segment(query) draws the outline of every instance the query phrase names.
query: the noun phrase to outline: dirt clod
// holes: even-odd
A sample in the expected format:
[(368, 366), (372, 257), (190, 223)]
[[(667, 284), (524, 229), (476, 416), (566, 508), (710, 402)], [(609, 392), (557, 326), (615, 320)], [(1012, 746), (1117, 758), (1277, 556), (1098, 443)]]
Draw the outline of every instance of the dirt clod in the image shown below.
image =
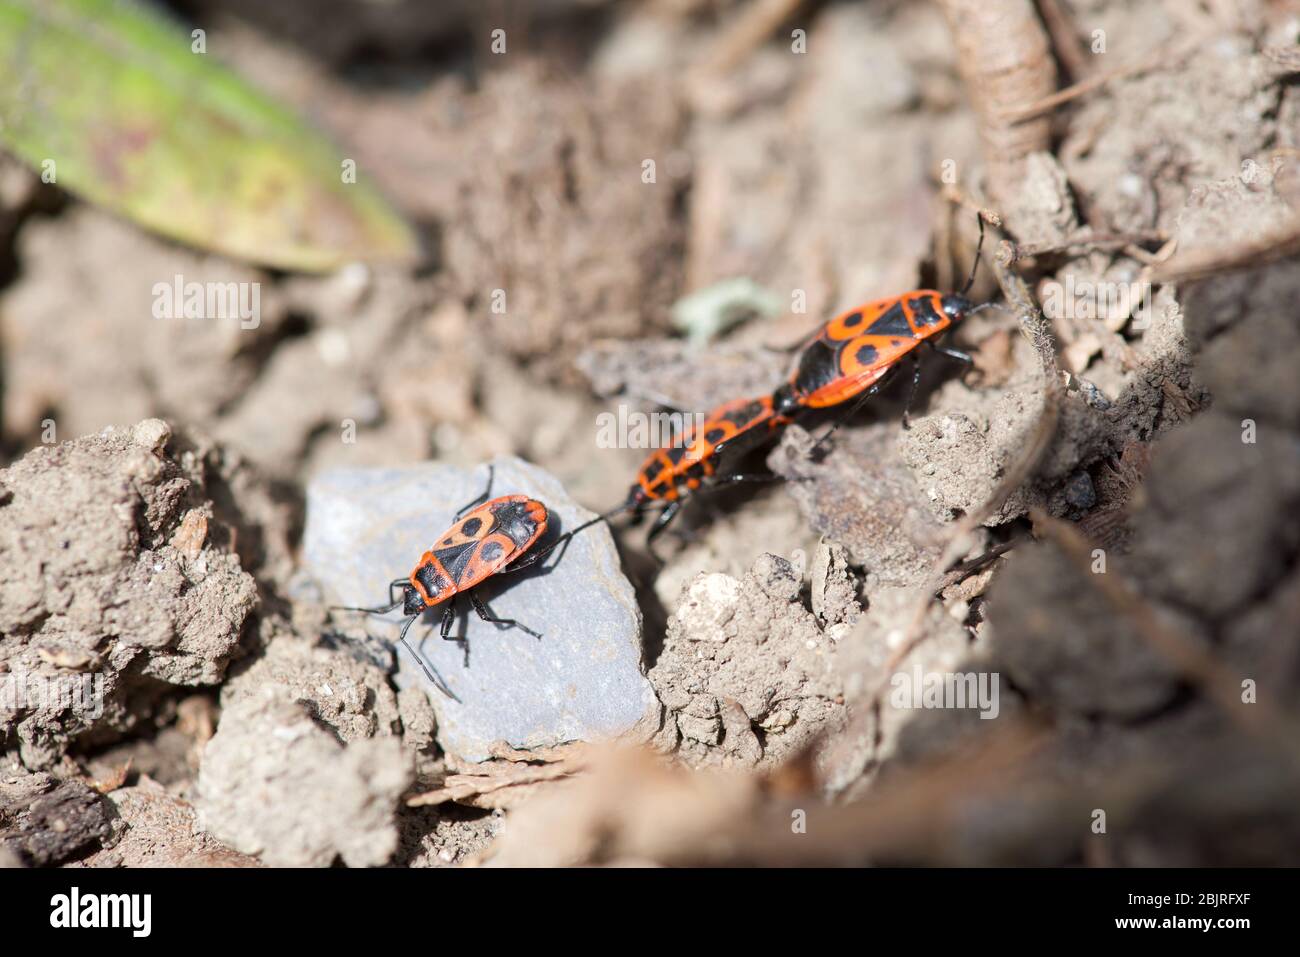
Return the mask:
[(148, 420), (132, 430), (113, 429), (57, 446), (38, 448), (0, 474), (6, 494), (0, 506), (0, 546), (11, 569), (0, 586), (0, 661), (6, 665), (5, 682), (24, 683), (24, 708), (1, 715), (3, 732), (16, 734), (24, 762), (34, 767), (50, 767), (76, 735), (98, 728), (126, 730), (138, 719), (128, 700), (137, 692), (167, 685), (208, 685), (220, 681), (256, 600), (255, 583), (231, 548), (231, 528), (180, 549), (173, 543), (189, 513), (214, 511), (205, 469), (183, 452), (172, 450), (170, 427), (158, 420)]
[[(46, 779), (35, 785), (45, 791), (22, 807), (19, 799), (6, 795), (5, 805), (0, 808), (0, 825), (9, 817), (13, 822), (0, 828), (0, 846), (16, 856), (19, 862), (28, 866), (47, 866), (58, 865), (94, 849), (116, 834), (109, 804), (95, 791), (80, 782), (69, 780), (57, 784)], [(10, 792), (13, 785), (6, 782), (3, 790)]]
[(216, 733), (205, 749), (198, 781), (200, 826), (225, 844), (272, 866), (328, 866), (339, 856), (348, 866), (377, 866), (387, 862), (399, 845), (395, 817), (397, 800), (411, 782), (409, 760), (394, 737), (362, 738), (343, 744), (331, 731), (322, 729), (306, 706), (281, 700), (275, 693), (263, 693), (239, 699), (226, 707)]
[(839, 687), (833, 673), (833, 642), (823, 633), (812, 613), (783, 592), (773, 596), (763, 585), (770, 582), (774, 556), (764, 556), (742, 580), (720, 573), (699, 576), (689, 587), (669, 624), (664, 649), (649, 676), (682, 737), (681, 755), (697, 765), (735, 761), (770, 766), (797, 750), (823, 727), (842, 718), (842, 707), (835, 702)]

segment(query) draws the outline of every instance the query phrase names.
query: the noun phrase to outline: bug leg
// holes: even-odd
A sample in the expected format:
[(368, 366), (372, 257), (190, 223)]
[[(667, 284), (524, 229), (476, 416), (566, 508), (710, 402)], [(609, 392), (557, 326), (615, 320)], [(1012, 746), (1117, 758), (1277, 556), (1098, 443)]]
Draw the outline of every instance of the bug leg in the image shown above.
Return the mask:
[(912, 352), (913, 374), (907, 398), (902, 415), (902, 427), (906, 430), (911, 430), (910, 415), (916, 396), (921, 376), (921, 366), (918, 354)]
[(512, 565), (497, 572), (498, 575), (511, 574), (525, 570), (543, 560), (556, 548), (563, 546), (557, 559), (557, 563), (562, 559), (569, 542), (575, 533), (569, 532), (561, 536), (551, 545), (534, 553), (529, 553)]
[(681, 509), (683, 503), (680, 499), (669, 503), (659, 514), (652, 524), (646, 539), (647, 550), (654, 559), (662, 564), (662, 560), (654, 548), (654, 542), (672, 521)]
[(470, 511), (487, 501), (490, 496), (491, 491), (494, 480), (494, 465), (488, 464), (488, 470), (489, 472), (487, 485), (482, 493), (476, 498), (464, 506), (456, 514), (454, 518), (458, 520)]
[(934, 351), (953, 359), (969, 365), (973, 363), (973, 359), (969, 354), (962, 351), (939, 345), (930, 340), (926, 340), (926, 344)]
[(411, 626), (420, 616), (418, 614), (408, 617), (405, 621), (399, 633), (398, 640), (420, 667), (427, 679), (444, 694), (453, 700), (460, 701), (450, 690), (437, 674), (417, 651), (406, 639), (407, 633)]
[(390, 604), (385, 607), (367, 608), (343, 606), (332, 606), (330, 610), (338, 610), (357, 611), (372, 614), (385, 614), (396, 609), (404, 604), (404, 595), (395, 599), (393, 595), (393, 589), (399, 585), (404, 586), (409, 582), (404, 578), (399, 578), (390, 582), (388, 586)]
[(973, 364), (974, 360), (968, 353), (962, 351), (940, 346), (933, 346), (936, 351), (948, 357), (968, 365)]
[(506, 619), (495, 617), (483, 601), (471, 590), (469, 596), (477, 614), (483, 621), (497, 625), (504, 625), (515, 627), (540, 640), (542, 635), (513, 619)]
[(736, 484), (759, 483), (768, 483), (782, 481), (784, 477), (773, 474), (760, 474), (736, 473), (715, 478), (711, 484), (715, 486)]
[(736, 474), (716, 478), (713, 486), (750, 483), (771, 483), (784, 481), (803, 482), (813, 481), (812, 476), (801, 476), (789, 477), (773, 474)]
[(497, 572), (497, 574), (511, 574), (528, 568), (544, 559), (555, 549), (560, 548), (560, 555), (556, 558), (557, 563), (561, 560), (572, 538), (587, 528), (606, 520), (622, 512), (634, 508), (630, 504), (624, 503), (614, 509), (588, 520), (572, 530), (561, 535), (552, 543), (544, 548), (527, 554), (510, 566)]
[(443, 640), (448, 640), (455, 641), (459, 640), (451, 635), (451, 628), (453, 624), (455, 616), (455, 601), (453, 597), (448, 603), (441, 617), (439, 630), (440, 636)]
[(856, 400), (847, 412), (833, 423), (814, 444), (810, 452), (810, 458), (817, 459), (828, 441), (838, 428), (847, 420), (853, 417), (856, 413), (867, 400), (878, 392), (883, 384), (883, 379), (869, 388)]

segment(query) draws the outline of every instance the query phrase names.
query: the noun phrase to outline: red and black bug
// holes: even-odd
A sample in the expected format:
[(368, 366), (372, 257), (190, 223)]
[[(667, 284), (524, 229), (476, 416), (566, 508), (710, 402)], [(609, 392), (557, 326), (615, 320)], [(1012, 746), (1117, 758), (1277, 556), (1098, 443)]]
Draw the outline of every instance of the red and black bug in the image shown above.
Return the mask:
[[(398, 638), (431, 682), (453, 700), (455, 696), (407, 641), (406, 634), (416, 619), (427, 610), (445, 603), (440, 625), (440, 637), (450, 640), (456, 596), (466, 593), (480, 618), (492, 624), (516, 627), (539, 640), (543, 636), (514, 619), (497, 618), (473, 589), (492, 576), (518, 572), (534, 565), (576, 534), (607, 517), (598, 516), (565, 533), (543, 550), (530, 551), (548, 529), (549, 517), (545, 504), (520, 493), (489, 499), (495, 470), (491, 465), (486, 490), (457, 513), (453, 526), (436, 539), (434, 546), (424, 553), (408, 577), (395, 579), (389, 585), (390, 605), (372, 608), (337, 608), (379, 615), (401, 608), (405, 618)], [(393, 589), (401, 586), (402, 596), (393, 601)]]
[[(885, 378), (910, 354), (914, 361), (913, 393), (919, 380), (920, 367), (915, 350), (922, 344), (969, 364), (969, 355), (937, 345), (937, 337), (978, 308), (964, 296), (973, 282), (983, 240), (982, 219), (975, 263), (962, 293), (945, 294), (932, 290), (917, 290), (877, 300), (845, 311), (825, 324), (802, 352), (789, 379), (772, 396), (775, 413), (792, 418), (795, 414), (835, 406), (857, 398), (846, 418), (883, 386)], [(838, 422), (819, 441), (819, 445), (827, 439)]]
[(646, 537), (648, 546), (667, 527), (690, 495), (702, 488), (747, 482), (773, 481), (775, 476), (724, 472), (722, 468), (724, 451), (729, 465), (776, 435), (792, 419), (776, 412), (771, 395), (758, 398), (735, 400), (719, 406), (706, 415), (703, 421), (680, 435), (671, 447), (655, 450), (643, 463), (624, 503), (617, 511), (630, 510), (639, 515), (654, 503), (663, 503), (663, 507)]

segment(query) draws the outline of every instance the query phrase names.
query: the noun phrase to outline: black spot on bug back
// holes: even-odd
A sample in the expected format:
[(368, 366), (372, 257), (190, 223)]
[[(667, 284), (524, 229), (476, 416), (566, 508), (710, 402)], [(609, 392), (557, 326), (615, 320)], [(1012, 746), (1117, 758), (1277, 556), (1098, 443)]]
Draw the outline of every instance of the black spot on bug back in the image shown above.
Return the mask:
[(835, 350), (822, 340), (816, 340), (801, 355), (794, 379), (794, 390), (796, 394), (807, 394), (815, 391), (837, 377), (838, 373)]
[(864, 321), (864, 315), (861, 310), (857, 310), (844, 317), (841, 324), (846, 328), (851, 329), (855, 328)]
[(924, 328), (940, 323), (941, 317), (934, 307), (934, 297), (930, 295), (921, 295), (908, 298), (908, 303), (913, 312), (914, 320), (917, 326)]
[(504, 549), (500, 543), (494, 540), (489, 540), (482, 545), (479, 554), (480, 559), (486, 563), (493, 563), (498, 561), (504, 553)]
[(908, 323), (900, 302), (896, 302), (870, 325), (867, 332), (871, 334), (890, 336), (912, 336), (912, 330)]
[(752, 401), (741, 407), (726, 413), (723, 418), (740, 428), (747, 426), (763, 413), (763, 404), (758, 401)]
[(465, 521), (461, 527), (462, 534), (467, 537), (475, 537), (483, 525), (482, 519), (478, 517), (474, 517)]
[(726, 434), (725, 430), (718, 428), (707, 430), (704, 437), (709, 444), (714, 445), (724, 438)]
[(643, 470), (644, 477), (648, 483), (653, 483), (654, 479), (663, 471), (663, 464), (661, 460), (656, 457), (649, 462)]
[(878, 359), (879, 353), (875, 346), (865, 343), (858, 348), (855, 354), (855, 360), (860, 367), (867, 367), (873, 364)]
[(666, 455), (670, 463), (675, 466), (680, 462), (684, 455), (686, 450), (684, 446), (678, 446), (666, 450)]

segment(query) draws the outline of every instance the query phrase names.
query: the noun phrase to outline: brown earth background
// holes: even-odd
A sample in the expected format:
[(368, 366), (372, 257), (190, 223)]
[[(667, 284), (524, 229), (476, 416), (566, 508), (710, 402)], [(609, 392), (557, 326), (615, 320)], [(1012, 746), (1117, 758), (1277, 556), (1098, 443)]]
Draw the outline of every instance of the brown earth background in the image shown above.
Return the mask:
[[(1300, 5), (1266, 0), (1020, 0), (830, 3), (789, 0), (549, 0), (535, 4), (189, 1), (174, 10), (205, 27), (220, 59), (324, 128), (419, 228), (428, 254), (416, 267), (356, 266), (323, 278), (268, 272), (168, 243), (49, 186), (12, 159), (0, 166), (0, 665), (113, 673), (105, 714), (28, 713), (0, 726), (0, 861), (29, 865), (771, 863), (1197, 865), (1300, 861), (1300, 376), (1300, 167)], [(929, 357), (908, 431), (899, 427), (906, 387), (893, 386), (844, 427), (824, 460), (808, 459), (808, 432), (793, 426), (765, 462), (791, 482), (719, 495), (689, 508), (654, 563), (636, 530), (617, 534), (645, 616), (646, 667), (664, 710), (649, 746), (622, 752), (576, 744), (464, 766), (440, 752), (430, 704), (348, 650), (296, 566), (307, 480), (326, 467), (481, 462), (514, 453), (554, 473), (578, 501), (599, 512), (622, 500), (644, 451), (596, 448), (596, 416), (617, 407), (701, 409), (781, 382), (793, 343), (846, 306), (920, 286), (955, 291), (971, 267), (980, 210), (990, 232), (971, 298), (1000, 303), (964, 321), (948, 343), (974, 355), (973, 369)], [(261, 326), (167, 324), (149, 316), (149, 290), (175, 275), (261, 283)], [(1001, 715), (891, 707), (889, 676), (911, 670), (1000, 674)], [(672, 306), (685, 295), (740, 276), (759, 284), (781, 304), (679, 329)], [(1134, 283), (1150, 291), (1148, 307), (1052, 312), (1054, 289)], [(265, 822), (250, 835), (212, 824), (255, 809)], [(282, 751), (262, 733), (274, 725), (307, 743)], [(507, 29), (508, 54), (487, 52), (495, 27)], [(250, 775), (275, 786), (253, 794), (234, 785)], [(492, 289), (507, 290), (507, 313), (490, 310)], [(227, 746), (207, 744), (231, 717)]]

